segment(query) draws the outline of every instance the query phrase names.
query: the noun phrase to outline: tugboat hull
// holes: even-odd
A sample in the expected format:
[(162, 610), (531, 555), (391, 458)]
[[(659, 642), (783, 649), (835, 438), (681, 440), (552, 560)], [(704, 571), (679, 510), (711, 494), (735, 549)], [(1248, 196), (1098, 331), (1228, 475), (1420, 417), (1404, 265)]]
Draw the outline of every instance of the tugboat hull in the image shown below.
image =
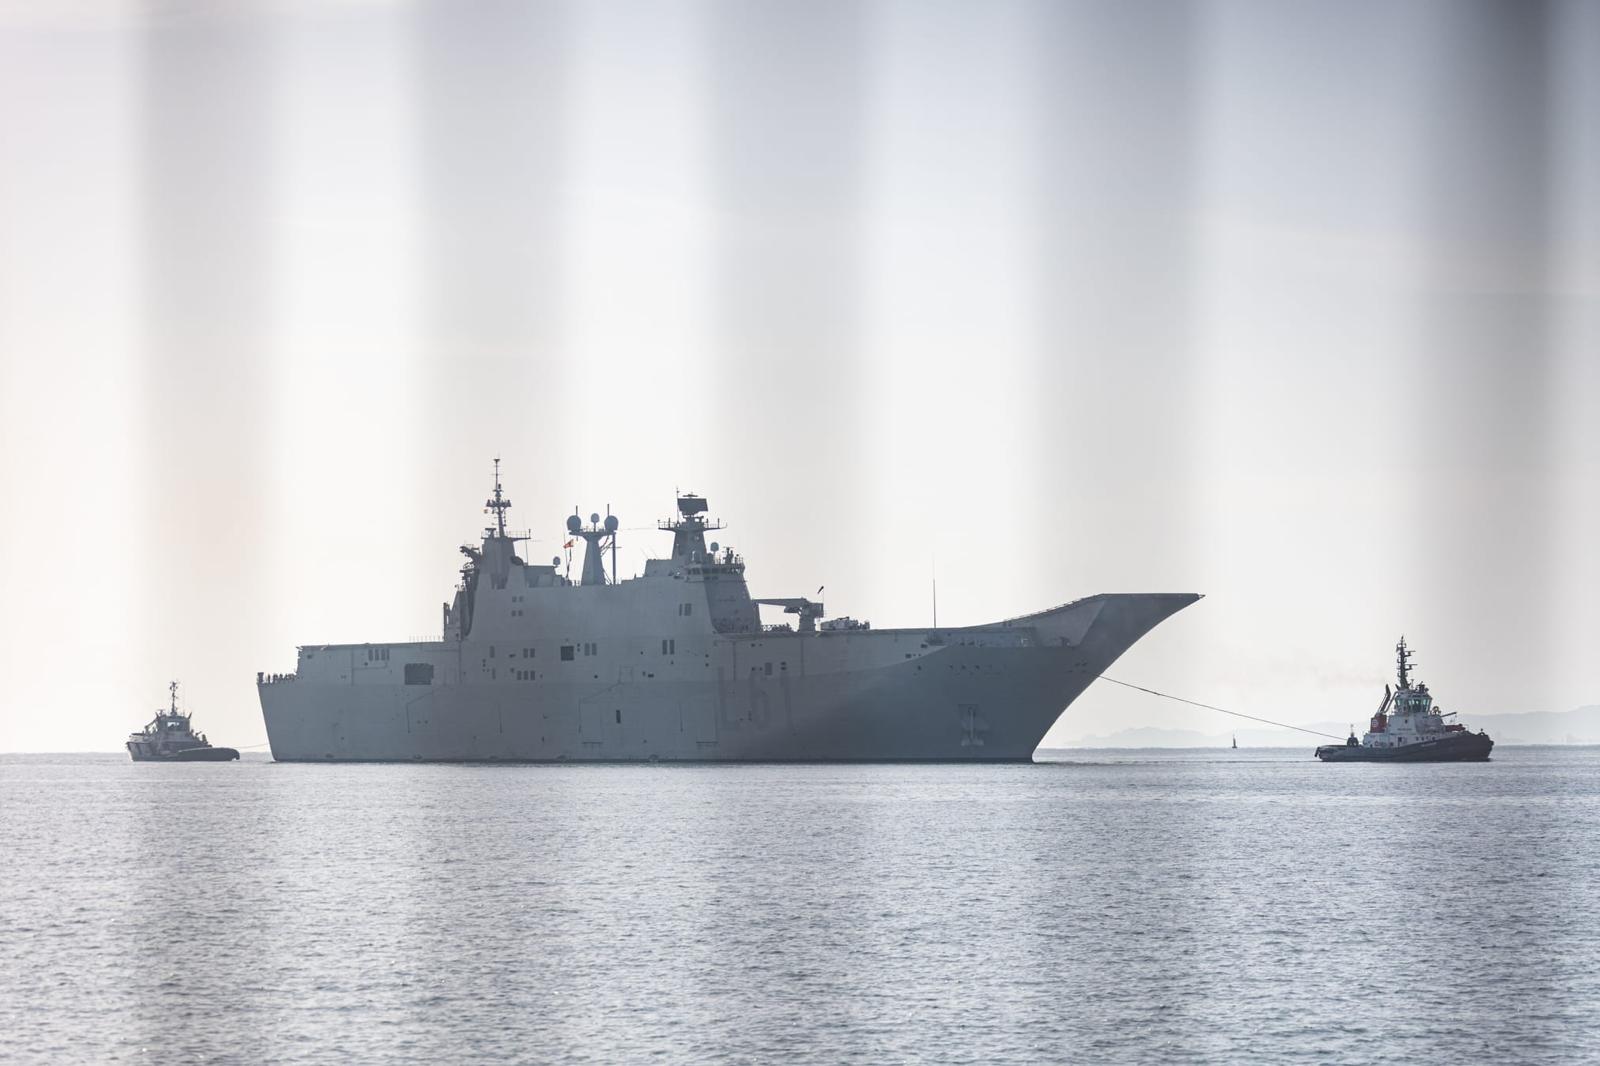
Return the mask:
[(217, 747), (204, 747), (187, 749), (161, 754), (146, 754), (131, 752), (133, 761), (171, 762), (208, 762), (237, 760), (240, 756), (236, 749)]
[(1441, 739), (1388, 747), (1374, 747), (1363, 745), (1322, 745), (1315, 750), (1316, 757), (1325, 762), (1362, 761), (1371, 762), (1443, 762), (1487, 760), (1494, 745), (1492, 739), (1481, 733), (1461, 733)]
[(172, 756), (172, 761), (189, 762), (199, 762), (230, 761), (239, 759), (239, 753), (236, 749), (221, 747), (206, 747), (181, 751)]

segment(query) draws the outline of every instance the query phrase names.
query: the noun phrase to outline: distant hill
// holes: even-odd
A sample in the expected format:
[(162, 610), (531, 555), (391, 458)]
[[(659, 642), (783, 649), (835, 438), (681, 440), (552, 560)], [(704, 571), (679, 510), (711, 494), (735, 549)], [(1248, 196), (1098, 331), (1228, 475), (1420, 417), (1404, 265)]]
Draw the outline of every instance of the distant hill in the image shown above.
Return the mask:
[[(1086, 735), (1070, 739), (1065, 746), (1095, 748), (1228, 747), (1235, 736), (1240, 747), (1292, 747), (1323, 742), (1308, 733), (1252, 725), (1246, 728), (1211, 731), (1142, 727), (1120, 730), (1110, 734)], [(1462, 720), (1473, 730), (1484, 729), (1501, 744), (1600, 744), (1600, 705), (1590, 705), (1567, 711), (1461, 715)], [(1349, 723), (1311, 723), (1306, 727), (1341, 739), (1348, 733)]]
[(1563, 712), (1532, 712), (1462, 717), (1470, 729), (1485, 729), (1498, 743), (1517, 744), (1600, 744), (1600, 706), (1590, 705)]

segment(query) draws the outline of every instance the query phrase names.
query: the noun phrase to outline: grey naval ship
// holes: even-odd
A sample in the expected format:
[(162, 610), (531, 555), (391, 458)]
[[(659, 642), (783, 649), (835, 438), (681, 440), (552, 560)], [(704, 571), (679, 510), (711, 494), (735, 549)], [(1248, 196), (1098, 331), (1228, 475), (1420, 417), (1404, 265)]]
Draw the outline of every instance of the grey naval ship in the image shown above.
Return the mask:
[[(706, 536), (724, 526), (709, 518), (705, 497), (680, 494), (674, 518), (657, 524), (672, 540), (670, 556), (647, 560), (641, 576), (616, 580), (617, 518), (568, 516), (567, 546), (583, 545), (581, 572), (574, 581), (559, 557), (537, 566), (518, 554), (527, 533), (510, 532), (497, 459), (493, 491), (485, 506), (494, 517), (477, 546), (468, 545), (453, 601), (442, 606), (442, 639), (400, 643), (302, 645), (293, 674), (257, 674), (257, 688), (272, 754), (278, 761), (1027, 761), (1062, 711), (1137, 640), (1165, 618), (1200, 598), (1195, 594), (1100, 594), (1019, 618), (975, 626), (883, 629), (847, 618), (826, 619), (823, 603), (804, 597), (752, 598), (742, 557)], [(762, 625), (759, 606), (782, 610), (793, 622)]]

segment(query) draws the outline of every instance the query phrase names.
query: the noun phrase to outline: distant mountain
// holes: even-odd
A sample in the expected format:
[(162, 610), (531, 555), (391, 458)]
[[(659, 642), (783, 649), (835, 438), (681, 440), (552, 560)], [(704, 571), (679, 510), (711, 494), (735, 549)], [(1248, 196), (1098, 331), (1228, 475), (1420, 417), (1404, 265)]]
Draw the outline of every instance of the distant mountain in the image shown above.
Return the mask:
[[(1235, 736), (1240, 747), (1295, 747), (1326, 742), (1308, 733), (1253, 726), (1236, 730), (1209, 731), (1139, 727), (1120, 730), (1110, 734), (1086, 735), (1070, 739), (1065, 746), (1091, 748), (1229, 747)], [(1461, 720), (1472, 730), (1484, 729), (1500, 744), (1600, 744), (1600, 705), (1590, 705), (1563, 712), (1538, 712), (1461, 715)], [(1348, 734), (1349, 723), (1310, 723), (1307, 728), (1341, 739)]]
[(1563, 712), (1534, 712), (1487, 715), (1461, 716), (1464, 722), (1471, 730), (1484, 729), (1499, 743), (1516, 744), (1600, 744), (1600, 706), (1590, 705)]

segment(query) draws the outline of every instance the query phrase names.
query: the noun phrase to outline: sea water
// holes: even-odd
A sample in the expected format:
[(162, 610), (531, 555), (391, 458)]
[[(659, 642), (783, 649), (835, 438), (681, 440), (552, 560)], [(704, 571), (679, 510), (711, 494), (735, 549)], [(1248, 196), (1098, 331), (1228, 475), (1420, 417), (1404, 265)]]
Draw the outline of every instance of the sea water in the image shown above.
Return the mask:
[(1600, 1060), (1600, 748), (1498, 748), (1488, 764), (1322, 765), (1306, 750), (1041, 752), (1045, 765), (454, 766), (412, 765), (148, 764), (108, 755), (0, 756), (0, 1061), (11, 1063), (861, 1062), (1460, 1062)]

